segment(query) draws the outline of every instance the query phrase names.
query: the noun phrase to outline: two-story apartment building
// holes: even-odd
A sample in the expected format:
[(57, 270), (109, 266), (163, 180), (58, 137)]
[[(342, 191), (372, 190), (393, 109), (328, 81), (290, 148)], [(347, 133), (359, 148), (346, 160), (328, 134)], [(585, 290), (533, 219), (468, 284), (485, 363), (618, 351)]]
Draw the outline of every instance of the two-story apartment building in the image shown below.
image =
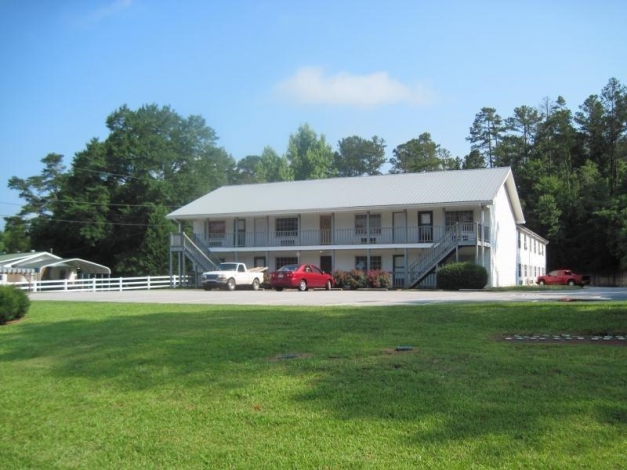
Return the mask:
[[(193, 237), (178, 233), (171, 237), (171, 254), (180, 257), (179, 266), (190, 260), (197, 272), (209, 269), (219, 260), (243, 262), (250, 266), (268, 266), (272, 271), (286, 264), (305, 262), (318, 264), (324, 271), (359, 269), (380, 269), (392, 272), (396, 287), (414, 287), (426, 284), (439, 265), (452, 260), (472, 261), (487, 268), (490, 286), (517, 285), (520, 281), (518, 267), (521, 259), (518, 247), (519, 232), (534, 233), (523, 227), (524, 217), (510, 167), (486, 169), (400, 174), (227, 186), (215, 190), (168, 215), (169, 220), (192, 222)], [(545, 268), (540, 260), (534, 260), (534, 266)]]

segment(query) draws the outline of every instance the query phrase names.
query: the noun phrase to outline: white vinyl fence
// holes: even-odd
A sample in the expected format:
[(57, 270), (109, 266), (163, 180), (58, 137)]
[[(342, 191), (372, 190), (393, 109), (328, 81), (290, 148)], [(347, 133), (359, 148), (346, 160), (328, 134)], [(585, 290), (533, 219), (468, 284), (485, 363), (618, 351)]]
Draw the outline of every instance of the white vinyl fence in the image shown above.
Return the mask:
[(83, 291), (87, 292), (106, 291), (145, 290), (184, 287), (188, 286), (188, 276), (178, 277), (180, 276), (148, 276), (146, 277), (104, 278), (65, 280), (29, 281), (9, 283), (23, 290), (34, 292), (63, 291)]

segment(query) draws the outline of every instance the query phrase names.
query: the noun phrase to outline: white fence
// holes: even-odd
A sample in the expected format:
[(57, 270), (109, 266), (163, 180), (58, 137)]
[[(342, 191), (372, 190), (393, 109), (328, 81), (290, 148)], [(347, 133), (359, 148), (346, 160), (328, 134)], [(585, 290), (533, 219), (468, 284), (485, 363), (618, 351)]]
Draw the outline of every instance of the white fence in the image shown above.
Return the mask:
[(171, 276), (149, 276), (145, 277), (107, 278), (78, 279), (70, 280), (26, 281), (22, 282), (8, 283), (24, 290), (32, 292), (57, 291), (82, 291), (86, 292), (107, 291), (144, 290), (171, 288), (187, 286), (188, 277)]

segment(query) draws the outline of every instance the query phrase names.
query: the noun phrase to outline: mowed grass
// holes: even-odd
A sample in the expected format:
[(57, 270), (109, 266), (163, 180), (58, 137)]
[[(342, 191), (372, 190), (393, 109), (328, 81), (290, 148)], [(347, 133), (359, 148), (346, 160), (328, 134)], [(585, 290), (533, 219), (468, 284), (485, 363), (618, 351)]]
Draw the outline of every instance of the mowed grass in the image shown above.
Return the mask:
[[(376, 468), (627, 468), (627, 347), (598, 344), (531, 344), (501, 340), (503, 334), (560, 333), (582, 334), (627, 333), (627, 303), (446, 304), (379, 308), (252, 307), (34, 302), (24, 321), (0, 327), (0, 468)], [(410, 352), (394, 352), (399, 345), (415, 347)]]

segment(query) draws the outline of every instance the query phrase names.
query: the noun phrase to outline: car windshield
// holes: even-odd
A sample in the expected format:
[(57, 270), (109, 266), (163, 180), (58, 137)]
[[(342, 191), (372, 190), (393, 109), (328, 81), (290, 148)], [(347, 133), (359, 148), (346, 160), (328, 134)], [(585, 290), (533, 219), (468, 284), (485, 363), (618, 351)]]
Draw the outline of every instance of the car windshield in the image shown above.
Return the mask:
[(298, 265), (284, 265), (278, 270), (283, 272), (288, 271), (295, 271), (298, 267)]
[(237, 269), (238, 264), (236, 263), (221, 263), (218, 268), (219, 271), (236, 271)]

